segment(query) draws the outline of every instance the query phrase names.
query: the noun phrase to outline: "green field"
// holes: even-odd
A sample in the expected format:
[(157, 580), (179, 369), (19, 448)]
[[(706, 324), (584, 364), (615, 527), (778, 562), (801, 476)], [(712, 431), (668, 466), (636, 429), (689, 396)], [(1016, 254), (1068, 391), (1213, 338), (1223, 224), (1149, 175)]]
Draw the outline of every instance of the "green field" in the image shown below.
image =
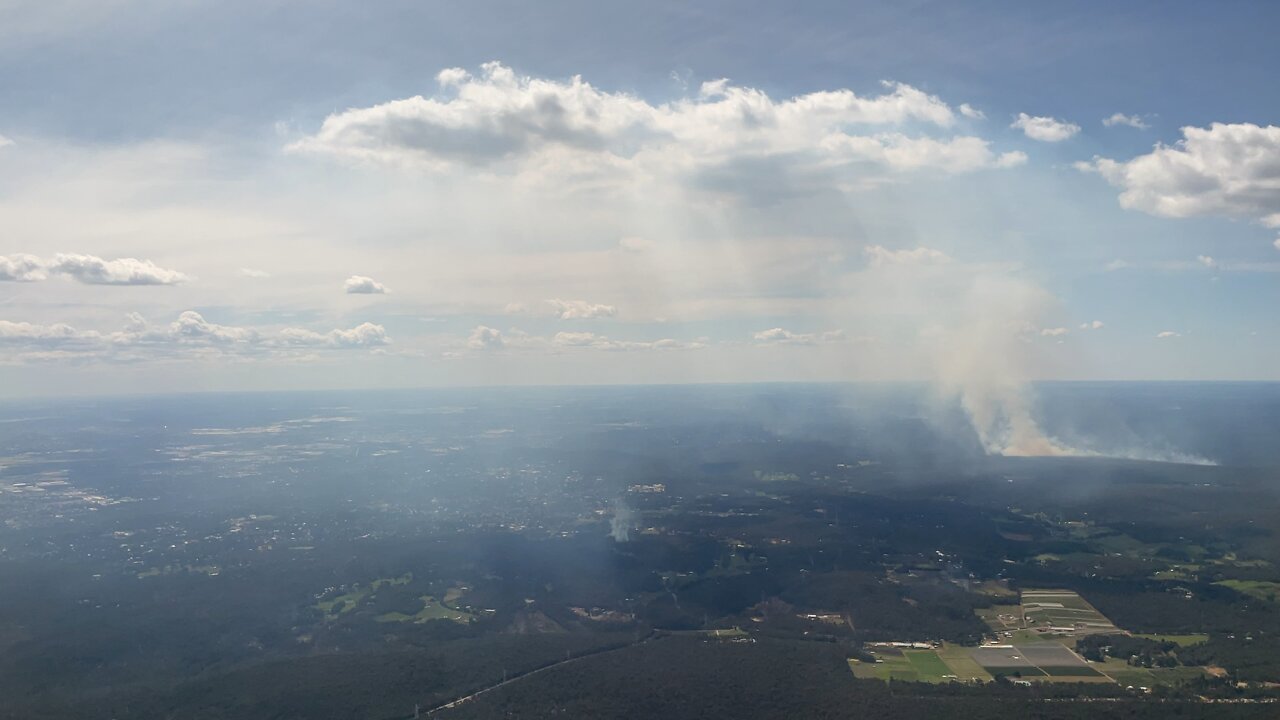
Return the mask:
[(1254, 598), (1270, 602), (1280, 602), (1280, 583), (1269, 581), (1241, 580), (1223, 580), (1213, 584), (1224, 586)]
[(951, 680), (956, 675), (953, 671), (939, 656), (934, 650), (915, 650), (903, 652), (910, 665), (916, 672), (920, 681), (937, 683)]
[(331, 621), (344, 614), (356, 609), (360, 603), (375, 592), (379, 588), (385, 585), (406, 585), (412, 580), (412, 573), (406, 573), (405, 575), (393, 578), (382, 578), (376, 579), (368, 586), (362, 586), (358, 584), (352, 584), (350, 591), (334, 597), (318, 601), (314, 606), (325, 614), (325, 619)]
[(1137, 637), (1162, 642), (1172, 642), (1182, 647), (1188, 647), (1209, 641), (1209, 636), (1206, 634), (1184, 634), (1180, 635), (1158, 634), (1135, 634), (1134, 637)]
[(1185, 682), (1203, 677), (1207, 675), (1206, 671), (1201, 667), (1175, 667), (1173, 668), (1153, 668), (1150, 671), (1156, 682), (1162, 684), (1176, 684)]
[(972, 681), (987, 682), (994, 678), (978, 663), (971, 656), (971, 648), (949, 644), (945, 644), (938, 654), (960, 681)]
[(1130, 686), (1137, 687), (1150, 687), (1156, 684), (1155, 677), (1147, 670), (1143, 668), (1130, 667), (1122, 670), (1108, 671), (1105, 673), (1119, 684), (1126, 687)]
[(433, 620), (448, 620), (463, 624), (471, 622), (474, 618), (471, 614), (446, 607), (431, 595), (420, 596), (423, 602), (423, 608), (413, 615), (397, 612), (386, 613), (373, 618), (378, 622), (410, 622), (421, 623)]

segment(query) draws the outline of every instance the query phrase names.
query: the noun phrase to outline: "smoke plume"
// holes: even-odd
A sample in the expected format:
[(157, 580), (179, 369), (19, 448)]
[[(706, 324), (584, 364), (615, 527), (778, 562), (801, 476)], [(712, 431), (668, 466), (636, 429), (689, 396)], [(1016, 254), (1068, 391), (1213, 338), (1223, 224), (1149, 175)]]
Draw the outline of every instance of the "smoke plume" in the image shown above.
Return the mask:
[(624, 500), (620, 499), (614, 504), (614, 514), (610, 521), (610, 536), (617, 542), (628, 542), (630, 538), (630, 531), (635, 525), (637, 514), (628, 506)]

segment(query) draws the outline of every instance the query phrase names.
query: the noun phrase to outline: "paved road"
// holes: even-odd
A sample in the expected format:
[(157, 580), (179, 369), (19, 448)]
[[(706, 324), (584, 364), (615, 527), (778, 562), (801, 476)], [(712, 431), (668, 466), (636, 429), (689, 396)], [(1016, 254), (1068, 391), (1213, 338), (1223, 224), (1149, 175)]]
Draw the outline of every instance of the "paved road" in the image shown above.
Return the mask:
[(656, 638), (657, 634), (650, 634), (637, 642), (631, 643), (620, 647), (594, 651), (564, 660), (516, 675), (496, 684), (483, 688), (472, 693), (426, 711), (421, 715), (430, 716), (440, 711), (458, 706), (486, 693), (531, 676), (586, 659), (606, 654), (618, 652), (645, 644)]

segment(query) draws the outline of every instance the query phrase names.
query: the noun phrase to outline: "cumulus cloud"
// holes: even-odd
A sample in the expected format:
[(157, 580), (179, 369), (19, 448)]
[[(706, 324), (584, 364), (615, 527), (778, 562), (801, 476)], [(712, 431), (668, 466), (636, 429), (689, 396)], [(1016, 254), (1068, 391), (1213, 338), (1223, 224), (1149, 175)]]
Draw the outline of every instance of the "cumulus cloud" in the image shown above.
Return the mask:
[(26, 322), (16, 322), (0, 320), (0, 347), (22, 346), (46, 348), (79, 345), (99, 340), (101, 336), (95, 332), (81, 332), (66, 324), (39, 325)]
[(62, 351), (64, 357), (100, 356), (124, 360), (140, 360), (178, 356), (191, 351), (205, 356), (210, 352), (246, 355), (265, 355), (286, 353), (296, 349), (351, 349), (380, 347), (392, 342), (382, 326), (367, 322), (350, 329), (337, 329), (322, 333), (302, 328), (264, 329), (226, 325), (210, 322), (198, 312), (189, 310), (181, 313), (174, 321), (166, 324), (152, 324), (139, 314), (130, 314), (124, 327), (114, 332), (83, 331), (65, 324), (42, 325), (23, 322), (0, 321), (0, 346), (9, 351), (3, 359), (31, 359), (32, 353), (53, 349)]
[(906, 250), (890, 250), (878, 245), (872, 245), (864, 248), (864, 252), (867, 256), (869, 264), (873, 267), (881, 267), (897, 265), (927, 265), (948, 263), (952, 260), (948, 255), (939, 250), (923, 247)]
[(667, 338), (651, 341), (614, 340), (606, 336), (588, 332), (559, 332), (551, 338), (551, 344), (556, 347), (571, 349), (585, 349), (609, 351), (687, 350), (705, 348), (705, 343), (701, 341), (688, 342)]
[[(1026, 160), (1022, 153), (994, 153), (984, 139), (966, 136), (908, 136), (899, 131), (873, 130), (908, 125), (945, 130), (954, 124), (956, 112), (942, 99), (902, 83), (885, 83), (881, 95), (863, 96), (848, 89), (820, 91), (777, 101), (758, 89), (734, 85), (725, 79), (703, 83), (697, 95), (657, 106), (631, 94), (598, 89), (577, 75), (566, 81), (523, 76), (498, 62), (485, 63), (477, 75), (456, 67), (438, 73), (439, 95), (429, 98), (418, 96), (332, 114), (312, 135), (290, 145), (289, 149), (392, 164), (418, 164), (442, 171), (457, 165), (512, 170), (531, 167), (572, 173), (629, 171), (632, 177), (694, 176), (714, 168), (740, 167), (744, 161), (766, 159), (808, 172), (855, 171), (870, 165), (897, 171), (928, 169), (955, 172), (1016, 165)], [(977, 111), (960, 109), (969, 118)]]
[(371, 278), (366, 276), (353, 275), (346, 280), (344, 284), (344, 291), (348, 294), (385, 294), (389, 292), (387, 287)]
[(1078, 170), (1096, 172), (1121, 191), (1119, 200), (1122, 207), (1167, 217), (1185, 217), (1213, 215), (1256, 220), (1268, 226), (1280, 227), (1280, 126), (1263, 127), (1249, 123), (1231, 124), (1214, 123), (1208, 128), (1182, 127), (1183, 139), (1172, 145), (1157, 144), (1151, 152), (1125, 161), (1096, 157), (1091, 162), (1075, 164)]
[(985, 119), (985, 113), (973, 107), (967, 103), (963, 103), (957, 108), (962, 116), (972, 119)]
[(556, 317), (563, 320), (611, 318), (617, 316), (617, 310), (615, 306), (578, 300), (547, 299), (534, 306), (530, 306), (523, 303), (515, 302), (508, 304), (505, 309), (506, 314), (521, 315), (544, 315)]
[(467, 341), (467, 346), (473, 350), (500, 350), (506, 345), (502, 334), (499, 330), (481, 325), (475, 328), (470, 335)]
[(1102, 120), (1104, 126), (1111, 127), (1121, 125), (1144, 130), (1150, 128), (1139, 115), (1128, 115), (1118, 112)]
[(0, 281), (37, 281), (46, 279), (50, 274), (62, 274), (85, 284), (108, 285), (172, 285), (185, 282), (191, 278), (180, 272), (160, 267), (149, 260), (126, 258), (107, 260), (96, 256), (80, 254), (57, 254), (51, 259), (43, 259), (33, 255), (19, 254), (11, 256), (0, 256)]
[(1064, 327), (1056, 327), (1054, 328), (1044, 328), (1040, 330), (1040, 335), (1047, 337), (1060, 337), (1069, 333), (1068, 329)]
[(30, 282), (44, 280), (47, 276), (44, 262), (36, 256), (23, 254), (8, 256), (0, 256), (0, 281)]
[(818, 333), (795, 333), (779, 327), (768, 329), (752, 333), (752, 338), (756, 343), (765, 344), (810, 345), (841, 342), (847, 339), (843, 330), (835, 330)]
[(1031, 116), (1026, 113), (1019, 113), (1017, 117), (1009, 127), (1022, 130), (1026, 136), (1034, 140), (1045, 142), (1059, 142), (1070, 138), (1077, 134), (1081, 128), (1075, 124), (1050, 117), (1043, 117)]
[(1166, 339), (1177, 338), (1182, 337), (1180, 333), (1173, 331), (1166, 330), (1159, 332), (1154, 336), (1158, 339)]
[(159, 267), (149, 260), (141, 260), (133, 258), (122, 258), (114, 260), (105, 260), (97, 256), (78, 254), (56, 254), (48, 266), (50, 272), (68, 275), (78, 281), (87, 284), (112, 285), (171, 285), (184, 282), (189, 279), (184, 273)]
[(536, 336), (514, 329), (505, 334), (495, 329), (478, 325), (467, 338), (466, 345), (471, 351), (513, 350), (517, 351), (554, 353), (586, 351), (647, 351), (700, 349), (706, 347), (706, 338), (691, 341), (686, 341), (667, 338), (649, 341), (619, 340), (595, 333), (583, 331), (560, 331), (551, 336)]
[(350, 329), (337, 329), (324, 333), (295, 328), (288, 328), (280, 332), (280, 338), (283, 344), (296, 346), (342, 348), (358, 348), (383, 346), (390, 342), (384, 327), (373, 323), (366, 322)]
[(271, 277), (270, 273), (259, 269), (249, 268), (241, 268), (237, 271), (237, 275), (244, 278), (257, 279), (266, 279)]
[(1094, 321), (1082, 323), (1080, 326), (1080, 330), (1096, 330), (1101, 329), (1106, 326), (1102, 321), (1098, 320), (1092, 320)]
[(4, 135), (0, 135), (0, 148), (10, 145), (14, 145), (14, 141)]
[(1218, 269), (1218, 263), (1213, 257), (1205, 255), (1198, 255), (1196, 259), (1198, 263), (1207, 268), (1212, 269)]

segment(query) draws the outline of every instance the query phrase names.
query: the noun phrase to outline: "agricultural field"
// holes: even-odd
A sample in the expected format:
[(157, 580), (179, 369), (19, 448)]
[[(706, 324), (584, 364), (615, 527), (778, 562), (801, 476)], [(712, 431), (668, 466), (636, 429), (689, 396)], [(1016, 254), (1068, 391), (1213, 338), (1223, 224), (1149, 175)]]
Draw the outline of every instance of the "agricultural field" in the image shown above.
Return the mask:
[(1120, 632), (1117, 627), (1077, 593), (1066, 590), (1026, 590), (1021, 593), (1021, 610), (1025, 628), (1037, 633), (1074, 636), (1095, 633), (1109, 633)]
[[(884, 646), (872, 649), (876, 663), (851, 661), (851, 669), (858, 678), (931, 682), (967, 681), (987, 682), (998, 676), (1050, 682), (1118, 683), (1125, 686), (1142, 687), (1183, 682), (1206, 674), (1202, 667), (1143, 668), (1112, 657), (1103, 662), (1088, 662), (1074, 649), (1077, 638), (1095, 633), (1124, 633), (1074, 591), (1045, 589), (1023, 591), (1020, 604), (1000, 605), (976, 609), (976, 613), (991, 629), (998, 641), (978, 647), (944, 644), (934, 650)], [(1184, 635), (1144, 635), (1145, 639), (1172, 642), (1186, 648), (1207, 641), (1208, 635), (1188, 634)]]
[(1246, 580), (1236, 580), (1232, 579), (1219, 581), (1215, 585), (1220, 585), (1257, 599), (1273, 603), (1280, 602), (1280, 583), (1268, 581)]

